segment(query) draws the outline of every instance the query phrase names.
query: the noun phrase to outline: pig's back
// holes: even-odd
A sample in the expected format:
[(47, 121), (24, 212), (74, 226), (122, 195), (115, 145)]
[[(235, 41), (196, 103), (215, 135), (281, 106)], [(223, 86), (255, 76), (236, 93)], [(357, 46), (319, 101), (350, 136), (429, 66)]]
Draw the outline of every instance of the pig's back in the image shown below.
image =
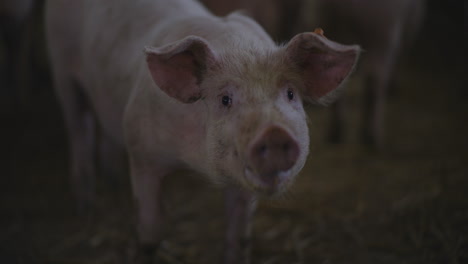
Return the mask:
[[(188, 0), (102, 0), (98, 1), (92, 0), (86, 0), (84, 7), (82, 43), (83, 63), (87, 66), (97, 65), (94, 71), (89, 70), (87, 75), (108, 70), (114, 75), (119, 71), (123, 71), (127, 72), (136, 66), (141, 64), (143, 56), (143, 48), (152, 44), (154, 37), (163, 25), (168, 21), (183, 17), (206, 14), (206, 10), (194, 1)], [(98, 78), (102, 79), (103, 75)]]
[[(198, 2), (191, 0), (86, 0), (81, 1), (69, 0), (50, 0), (48, 5), (58, 19), (52, 22), (67, 33), (67, 42), (63, 54), (73, 59), (73, 72), (78, 78), (91, 101), (100, 123), (105, 132), (119, 142), (123, 143), (122, 126), (122, 117), (132, 92), (137, 85), (156, 93), (152, 104), (162, 111), (160, 107), (171, 108), (171, 101), (158, 89), (154, 89), (154, 85), (148, 77), (143, 50), (144, 46), (160, 46), (177, 40), (189, 35), (197, 35), (208, 40), (214, 49), (221, 53), (234, 50), (243, 51), (260, 47), (276, 47), (270, 37), (253, 21), (239, 14), (234, 14), (225, 18), (214, 17)], [(70, 67), (63, 58), (63, 67)], [(60, 24), (60, 16), (64, 22)]]

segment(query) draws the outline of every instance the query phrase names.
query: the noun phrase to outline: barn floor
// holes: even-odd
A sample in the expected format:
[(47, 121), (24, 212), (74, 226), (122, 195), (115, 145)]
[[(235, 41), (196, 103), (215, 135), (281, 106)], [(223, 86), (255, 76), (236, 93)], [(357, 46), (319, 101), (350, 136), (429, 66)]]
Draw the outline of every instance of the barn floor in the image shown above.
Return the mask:
[[(354, 80), (346, 95), (348, 99), (347, 138), (344, 144), (332, 145), (324, 140), (330, 113), (326, 108), (310, 108), (311, 152), (306, 166), (292, 189), (283, 198), (273, 201), (261, 201), (253, 225), (253, 263), (384, 264), (402, 263), (415, 264), (447, 263), (454, 264), (468, 263), (468, 110), (464, 63), (457, 52), (462, 44), (456, 45), (431, 43), (400, 62), (397, 70), (396, 89), (388, 101), (385, 146), (382, 152), (371, 151), (358, 144), (357, 137), (360, 108), (359, 79)], [(127, 178), (121, 179), (120, 183), (111, 183), (103, 177), (98, 178), (98, 196), (93, 216), (84, 217), (76, 215), (67, 176), (68, 166), (66, 138), (59, 108), (50, 88), (43, 87), (23, 113), (3, 119), (1, 132), (3, 173), (0, 179), (0, 263), (8, 264), (21, 263), (60, 264), (127, 263), (134, 250), (135, 243), (133, 206)], [(198, 177), (188, 177), (182, 173), (169, 178), (166, 183), (164, 205), (167, 215), (166, 239), (157, 254), (160, 263), (174, 264), (219, 263), (224, 229), (222, 191)], [(430, 38), (431, 33), (426, 29), (425, 37), (418, 41), (419, 46)]]

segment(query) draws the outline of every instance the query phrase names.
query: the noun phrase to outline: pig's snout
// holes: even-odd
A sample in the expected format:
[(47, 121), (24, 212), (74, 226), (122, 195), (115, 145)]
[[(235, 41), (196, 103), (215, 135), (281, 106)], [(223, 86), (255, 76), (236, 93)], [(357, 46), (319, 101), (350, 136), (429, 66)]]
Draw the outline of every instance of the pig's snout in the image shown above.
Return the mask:
[(286, 172), (293, 167), (297, 160), (300, 152), (298, 144), (287, 131), (280, 127), (276, 126), (272, 126), (265, 130), (263, 134), (252, 142), (249, 149), (250, 169), (256, 173), (262, 183), (270, 187), (273, 187), (279, 183), (278, 180), (281, 181), (280, 177)]

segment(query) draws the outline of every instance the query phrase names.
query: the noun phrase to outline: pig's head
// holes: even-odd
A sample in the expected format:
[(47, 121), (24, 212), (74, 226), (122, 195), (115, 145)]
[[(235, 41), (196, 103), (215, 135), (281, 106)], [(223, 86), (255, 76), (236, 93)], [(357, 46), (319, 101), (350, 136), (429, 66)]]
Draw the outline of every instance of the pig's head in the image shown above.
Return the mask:
[(266, 49), (226, 49), (220, 53), (214, 50), (207, 41), (199, 37), (190, 36), (177, 42), (161, 48), (146, 48), (148, 66), (155, 84), (167, 94), (183, 103), (198, 103), (206, 105), (206, 150), (207, 156), (206, 173), (219, 182), (235, 183), (258, 193), (270, 195), (280, 192), (286, 188), (304, 166), (309, 150), (309, 135), (303, 102), (325, 104), (332, 100), (337, 90), (353, 69), (359, 53), (359, 47), (341, 45), (314, 33), (303, 33), (295, 37), (285, 46)]

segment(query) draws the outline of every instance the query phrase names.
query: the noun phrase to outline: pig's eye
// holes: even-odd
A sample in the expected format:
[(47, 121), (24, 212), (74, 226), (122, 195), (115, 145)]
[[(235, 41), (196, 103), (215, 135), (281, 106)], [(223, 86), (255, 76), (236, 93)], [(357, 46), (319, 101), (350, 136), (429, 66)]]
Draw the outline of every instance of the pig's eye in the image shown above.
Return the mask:
[(288, 89), (287, 94), (289, 100), (293, 100), (294, 98), (294, 94), (292, 90)]
[(226, 95), (222, 97), (221, 101), (224, 106), (228, 107), (232, 104), (232, 100), (231, 97), (230, 97)]

